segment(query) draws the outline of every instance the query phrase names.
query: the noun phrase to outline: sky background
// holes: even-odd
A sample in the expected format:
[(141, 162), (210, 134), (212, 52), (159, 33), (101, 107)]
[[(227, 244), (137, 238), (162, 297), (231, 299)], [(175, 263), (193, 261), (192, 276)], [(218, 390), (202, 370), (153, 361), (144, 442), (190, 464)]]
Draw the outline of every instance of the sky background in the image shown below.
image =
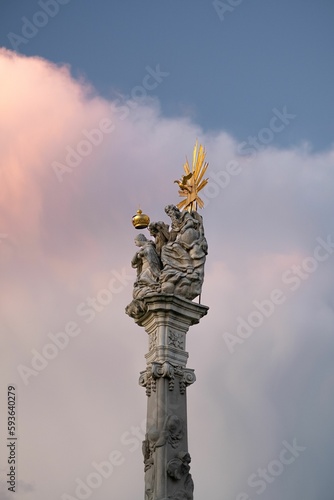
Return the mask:
[[(0, 500), (14, 498), (7, 488), (7, 385), (16, 385), (18, 484), (17, 500), (129, 499), (145, 497), (141, 445), (146, 413), (146, 394), (138, 384), (139, 372), (145, 368), (146, 334), (123, 311), (131, 299), (135, 271), (129, 266), (135, 250), (131, 218), (139, 206), (154, 220), (166, 220), (164, 205), (179, 202), (174, 180), (181, 176), (183, 164), (198, 139), (207, 149), (209, 185), (203, 190), (205, 228), (209, 246), (202, 302), (210, 307), (209, 314), (188, 332), (189, 367), (195, 369), (198, 381), (188, 389), (188, 433), (196, 498), (243, 500), (334, 500), (333, 462), (334, 458), (333, 277), (334, 261), (333, 32), (334, 6), (331, 0), (269, 0), (205, 2), (198, 0), (177, 2), (77, 0), (41, 2), (14, 0), (2, 3), (0, 35), (0, 241), (1, 399)], [(116, 460), (109, 477), (83, 491), (99, 464), (112, 458)], [(287, 444), (298, 450), (289, 464), (278, 463)], [(56, 346), (54, 338), (65, 339), (62, 348)], [(267, 479), (260, 479), (261, 469), (267, 470)]]

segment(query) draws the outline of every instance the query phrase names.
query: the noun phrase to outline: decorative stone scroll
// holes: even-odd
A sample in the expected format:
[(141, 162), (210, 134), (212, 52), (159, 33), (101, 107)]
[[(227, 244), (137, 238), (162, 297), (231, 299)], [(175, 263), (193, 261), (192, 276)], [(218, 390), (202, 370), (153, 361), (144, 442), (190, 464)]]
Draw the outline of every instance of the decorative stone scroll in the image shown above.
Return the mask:
[(156, 392), (156, 380), (161, 377), (169, 379), (169, 382), (168, 386), (170, 391), (173, 391), (175, 384), (175, 376), (179, 378), (179, 384), (180, 394), (184, 394), (187, 386), (191, 385), (197, 380), (193, 369), (181, 367), (174, 367), (169, 362), (159, 363), (154, 362), (148, 366), (146, 370), (140, 373), (139, 381), (139, 385), (146, 388), (146, 392), (147, 396), (150, 396), (152, 391)]
[(181, 368), (180, 370), (181, 374), (180, 383), (179, 381), (180, 387), (180, 393), (184, 395), (186, 388), (187, 387), (192, 384), (196, 381), (196, 377), (195, 373), (193, 369), (185, 368)]

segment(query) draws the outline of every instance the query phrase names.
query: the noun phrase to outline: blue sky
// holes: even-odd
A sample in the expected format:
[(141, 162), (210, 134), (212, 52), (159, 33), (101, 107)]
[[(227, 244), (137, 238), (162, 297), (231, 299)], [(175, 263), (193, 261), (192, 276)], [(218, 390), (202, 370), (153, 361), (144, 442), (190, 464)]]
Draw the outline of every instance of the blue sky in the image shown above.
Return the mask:
[[(93, 500), (143, 498), (144, 484), (141, 443), (145, 436), (146, 394), (136, 381), (146, 364), (147, 336), (123, 311), (131, 300), (135, 271), (131, 267), (136, 231), (130, 222), (139, 205), (154, 221), (168, 221), (163, 207), (179, 201), (175, 179), (180, 178), (186, 156), (190, 159), (196, 139), (206, 147), (209, 181), (200, 194), (206, 204), (202, 213), (209, 247), (202, 297), (210, 312), (187, 333), (188, 367), (195, 369), (197, 380), (188, 390), (189, 446), (196, 498), (243, 500), (334, 500), (334, 416), (334, 283), (334, 253), (333, 36), (334, 2), (327, 0), (226, 0), (219, 3), (196, 1), (11, 0), (0, 5), (0, 244), (1, 414), (6, 415), (6, 384), (15, 384), (18, 398), (18, 500), (82, 500), (78, 484), (88, 484), (98, 464), (108, 461), (116, 450), (123, 460), (85, 496)], [(4, 480), (8, 465), (5, 448), (0, 447), (0, 498), (11, 499)], [(281, 462), (293, 445), (298, 453)], [(269, 471), (269, 480), (260, 477), (262, 469)], [(6, 440), (6, 428), (1, 426), (0, 436)]]
[[(333, 28), (334, 6), (331, 0), (281, 0), (262, 0), (226, 2), (216, 3), (198, 0), (185, 0), (181, 2), (139, 1), (110, 2), (106, 1), (72, 0), (61, 7), (58, 14), (32, 38), (16, 47), (23, 54), (38, 55), (54, 62), (70, 64), (74, 75), (84, 75), (104, 97), (113, 97), (117, 91), (127, 96), (143, 78), (146, 66), (159, 64), (162, 70), (170, 73), (168, 80), (158, 90), (157, 94), (164, 114), (168, 116), (189, 116), (207, 131), (224, 129), (241, 141), (265, 127), (270, 117), (272, 108), (286, 105), (289, 111), (299, 117), (290, 129), (275, 137), (275, 144), (287, 146), (308, 142), (315, 151), (329, 148), (333, 140), (333, 57), (334, 35)], [(23, 2), (15, 0), (2, 5), (2, 24), (0, 44), (13, 49), (7, 33), (21, 34), (24, 16), (30, 20), (40, 8), (35, 1)]]

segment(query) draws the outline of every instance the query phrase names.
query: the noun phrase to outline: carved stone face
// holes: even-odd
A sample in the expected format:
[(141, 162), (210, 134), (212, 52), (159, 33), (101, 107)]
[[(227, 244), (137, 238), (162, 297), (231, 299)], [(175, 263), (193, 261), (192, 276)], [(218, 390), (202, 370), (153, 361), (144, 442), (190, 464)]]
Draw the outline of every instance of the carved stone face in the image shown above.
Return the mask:
[(140, 234), (139, 235), (135, 237), (134, 241), (136, 246), (143, 246), (143, 245), (147, 240), (145, 236), (146, 235)]
[(148, 229), (151, 235), (154, 236), (158, 234), (158, 229), (156, 224), (152, 223), (148, 226)]
[(165, 207), (165, 211), (167, 215), (168, 215), (172, 218), (180, 218), (180, 212), (178, 208), (174, 205), (169, 205)]

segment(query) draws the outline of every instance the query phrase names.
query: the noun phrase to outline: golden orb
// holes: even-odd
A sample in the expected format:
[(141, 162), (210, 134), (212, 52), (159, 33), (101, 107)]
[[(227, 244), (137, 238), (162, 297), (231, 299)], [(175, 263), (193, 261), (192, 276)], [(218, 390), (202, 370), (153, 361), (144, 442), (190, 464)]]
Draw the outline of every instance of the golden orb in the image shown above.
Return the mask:
[(132, 221), (133, 225), (136, 229), (140, 229), (147, 228), (150, 222), (150, 219), (148, 215), (142, 213), (142, 210), (138, 209), (136, 214), (132, 217)]

